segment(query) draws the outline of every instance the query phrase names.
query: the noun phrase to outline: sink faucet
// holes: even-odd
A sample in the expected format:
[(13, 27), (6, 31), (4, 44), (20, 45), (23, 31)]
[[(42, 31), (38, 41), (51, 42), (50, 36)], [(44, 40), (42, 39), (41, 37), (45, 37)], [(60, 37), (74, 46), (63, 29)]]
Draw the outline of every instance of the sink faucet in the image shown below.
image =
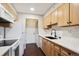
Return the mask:
[(57, 37), (56, 32), (56, 30), (54, 29), (52, 29), (51, 32), (51, 36), (53, 34), (52, 31), (54, 30), (54, 33), (54, 37)]

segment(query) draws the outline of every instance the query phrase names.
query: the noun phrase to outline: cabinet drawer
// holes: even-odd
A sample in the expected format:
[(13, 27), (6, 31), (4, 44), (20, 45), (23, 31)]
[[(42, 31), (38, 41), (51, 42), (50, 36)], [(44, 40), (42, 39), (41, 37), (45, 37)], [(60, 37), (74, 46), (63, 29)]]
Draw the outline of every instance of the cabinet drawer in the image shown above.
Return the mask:
[(67, 50), (68, 49), (63, 48), (62, 47), (61, 52), (62, 57), (63, 55), (67, 56), (71, 56), (72, 54), (72, 52)]
[(55, 51), (60, 52), (60, 46), (56, 45), (55, 46)]
[(79, 56), (79, 54), (75, 53), (72, 53), (71, 56)]
[(55, 51), (55, 56), (61, 56), (61, 53), (57, 51)]

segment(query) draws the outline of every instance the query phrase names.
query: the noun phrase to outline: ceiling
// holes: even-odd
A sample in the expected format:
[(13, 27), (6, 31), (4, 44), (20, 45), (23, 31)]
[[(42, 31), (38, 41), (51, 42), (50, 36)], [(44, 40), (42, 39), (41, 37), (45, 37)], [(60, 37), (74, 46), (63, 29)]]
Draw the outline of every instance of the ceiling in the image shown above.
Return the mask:
[[(53, 3), (14, 3), (12, 4), (14, 8), (15, 8), (17, 12), (21, 13), (34, 14), (39, 15), (43, 15), (55, 4)], [(35, 10), (36, 11), (31, 11), (30, 8), (34, 8)]]

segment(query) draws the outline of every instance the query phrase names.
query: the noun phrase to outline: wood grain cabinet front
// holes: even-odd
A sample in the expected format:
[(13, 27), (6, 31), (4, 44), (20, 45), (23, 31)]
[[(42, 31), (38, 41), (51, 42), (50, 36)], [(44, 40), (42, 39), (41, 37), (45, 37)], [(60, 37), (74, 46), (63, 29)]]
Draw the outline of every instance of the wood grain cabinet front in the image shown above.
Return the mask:
[(49, 41), (50, 40), (44, 39), (42, 41), (42, 49), (45, 55), (48, 56), (79, 56), (79, 54), (72, 51), (71, 50), (64, 47), (60, 45)]
[(47, 41), (46, 44), (46, 55), (49, 56), (51, 55), (51, 42)]
[(58, 14), (57, 13), (57, 9), (55, 10), (51, 13), (51, 23), (52, 25), (57, 23), (57, 18)]
[(48, 25), (51, 25), (51, 20), (52, 18), (51, 13), (49, 14), (48, 15), (44, 17), (44, 21), (43, 22), (44, 28), (48, 28)]
[(47, 29), (47, 21), (45, 16), (43, 19), (43, 28), (46, 29)]
[(64, 3), (66, 4), (62, 4), (58, 9), (58, 26), (64, 26), (75, 25), (79, 25), (79, 10), (78, 12), (79, 7), (79, 3)]
[(58, 13), (58, 18), (57, 16), (58, 20), (58, 26), (68, 26), (69, 24), (68, 25), (69, 19), (69, 5), (70, 4), (67, 3), (63, 4), (57, 9)]
[(70, 25), (79, 25), (79, 3), (70, 3)]
[(70, 56), (72, 53), (69, 51), (63, 48), (61, 48), (61, 56)]
[(46, 50), (46, 44), (45, 39), (42, 39), (42, 49), (45, 54), (46, 52), (45, 48)]
[(60, 55), (61, 51), (61, 50), (60, 46), (59, 46), (55, 44), (55, 49), (54, 47), (55, 51), (54, 49), (55, 54), (53, 55), (57, 56), (60, 56), (61, 54)]
[(54, 50), (55, 50), (54, 44), (55, 45), (54, 43), (51, 43), (51, 56), (54, 56), (55, 52)]
[(61, 48), (61, 56), (78, 56), (79, 54), (76, 53), (65, 48)]

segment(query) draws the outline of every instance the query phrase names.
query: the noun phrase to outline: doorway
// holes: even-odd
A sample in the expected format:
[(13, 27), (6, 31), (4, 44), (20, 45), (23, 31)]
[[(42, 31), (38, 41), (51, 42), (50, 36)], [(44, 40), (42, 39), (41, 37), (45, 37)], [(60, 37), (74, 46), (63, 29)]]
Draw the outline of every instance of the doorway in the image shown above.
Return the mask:
[(36, 43), (36, 42), (38, 38), (38, 20), (36, 19), (26, 19), (26, 44), (32, 43)]

